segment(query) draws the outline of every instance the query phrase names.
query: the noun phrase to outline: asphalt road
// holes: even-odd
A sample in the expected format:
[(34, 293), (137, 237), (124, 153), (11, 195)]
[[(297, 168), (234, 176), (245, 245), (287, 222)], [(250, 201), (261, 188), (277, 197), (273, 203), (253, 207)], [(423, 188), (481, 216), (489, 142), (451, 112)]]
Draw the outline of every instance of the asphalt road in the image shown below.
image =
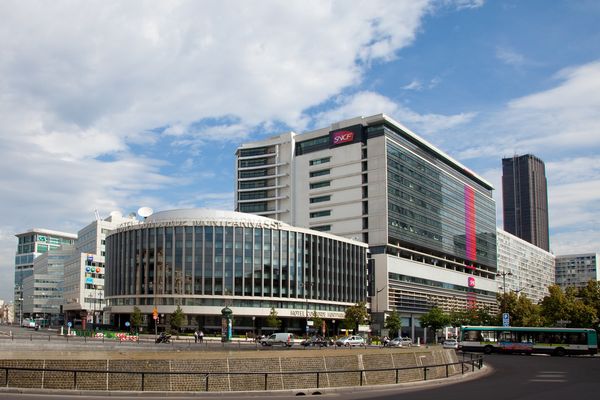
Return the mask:
[(405, 400), (430, 400), (434, 399), (453, 400), (481, 399), (488, 400), (563, 400), (600, 398), (600, 357), (554, 357), (539, 355), (528, 356), (522, 355), (491, 355), (485, 357), (485, 363), (493, 369), (492, 373), (481, 378), (449, 385), (442, 385), (425, 388), (350, 394), (343, 399), (376, 399), (380, 400), (397, 399), (401, 396)]

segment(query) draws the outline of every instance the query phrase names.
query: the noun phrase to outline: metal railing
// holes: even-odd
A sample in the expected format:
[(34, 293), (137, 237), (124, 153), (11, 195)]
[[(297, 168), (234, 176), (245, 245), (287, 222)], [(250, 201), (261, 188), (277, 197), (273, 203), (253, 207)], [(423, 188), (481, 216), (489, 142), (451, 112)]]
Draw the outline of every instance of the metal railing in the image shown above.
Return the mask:
[[(0, 368), (3, 373), (5, 387), (26, 388), (56, 388), (56, 384), (44, 386), (44, 373), (61, 373), (63, 379), (69, 381), (68, 376), (72, 377), (69, 385), (64, 380), (62, 386), (66, 386), (66, 390), (84, 390), (90, 388), (78, 386), (78, 376), (93, 374), (106, 374), (106, 390), (116, 390), (108, 388), (111, 375), (131, 375), (138, 377), (129, 383), (138, 383), (139, 391), (145, 391), (149, 376), (160, 376), (193, 377), (197, 377), (196, 383), (201, 383), (205, 392), (210, 392), (210, 383), (224, 377), (231, 379), (231, 377), (255, 377), (254, 384), (260, 383), (264, 391), (269, 389), (269, 377), (274, 377), (296, 376), (295, 382), (299, 381), (298, 376), (315, 378), (316, 386), (305, 387), (296, 389), (323, 388), (321, 384), (323, 376), (339, 374), (358, 374), (357, 385), (341, 385), (345, 386), (364, 386), (367, 373), (394, 372), (395, 376), (393, 383), (401, 383), (400, 378), (401, 372), (415, 370), (422, 373), (422, 380), (428, 380), (428, 371), (437, 368), (445, 368), (445, 378), (450, 377), (450, 366), (460, 366), (461, 375), (468, 371), (474, 372), (476, 368), (481, 369), (483, 365), (483, 355), (471, 355), (471, 359), (450, 363), (406, 367), (351, 370), (303, 371), (257, 372), (197, 372), (171, 371), (167, 372), (153, 371), (93, 370), (83, 370), (48, 368), (14, 367), (4, 366)], [(21, 380), (29, 380), (31, 384), (27, 386), (10, 386), (11, 381), (19, 380), (19, 376), (15, 376), (10, 372), (22, 372)], [(34, 385), (32, 381), (34, 373), (41, 373), (40, 385)], [(173, 391), (170, 385), (166, 385), (168, 389), (162, 387), (159, 391)], [(237, 390), (228, 391), (244, 391), (248, 388), (241, 388)], [(127, 390), (134, 390), (129, 384)]]

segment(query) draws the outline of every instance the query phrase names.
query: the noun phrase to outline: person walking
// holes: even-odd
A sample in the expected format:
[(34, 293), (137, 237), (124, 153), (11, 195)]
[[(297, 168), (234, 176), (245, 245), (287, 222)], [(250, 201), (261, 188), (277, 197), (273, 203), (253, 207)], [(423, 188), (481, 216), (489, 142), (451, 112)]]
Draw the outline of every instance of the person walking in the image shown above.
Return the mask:
[(198, 330), (196, 330), (195, 329), (194, 334), (195, 343), (198, 343)]
[(199, 330), (198, 335), (198, 336), (199, 341), (202, 345), (203, 341), (204, 334), (202, 330)]

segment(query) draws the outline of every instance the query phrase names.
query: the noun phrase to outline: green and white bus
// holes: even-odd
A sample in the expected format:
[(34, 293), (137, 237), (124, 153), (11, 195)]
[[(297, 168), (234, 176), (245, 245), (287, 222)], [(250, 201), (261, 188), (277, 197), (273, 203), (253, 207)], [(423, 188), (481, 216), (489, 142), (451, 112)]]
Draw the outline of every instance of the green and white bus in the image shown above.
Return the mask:
[(494, 352), (517, 353), (524, 353), (529, 354), (538, 353), (562, 356), (568, 354), (588, 354), (592, 355), (598, 353), (598, 343), (596, 331), (592, 329), (580, 328), (519, 327), (481, 326), (462, 326), (460, 330), (459, 349), (466, 351), (481, 351), (487, 354)]

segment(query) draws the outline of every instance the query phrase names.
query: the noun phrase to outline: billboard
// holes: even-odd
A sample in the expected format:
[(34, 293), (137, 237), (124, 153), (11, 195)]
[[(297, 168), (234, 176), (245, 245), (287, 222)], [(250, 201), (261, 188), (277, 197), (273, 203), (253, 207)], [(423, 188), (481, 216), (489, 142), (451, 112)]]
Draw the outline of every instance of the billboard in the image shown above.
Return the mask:
[(362, 125), (356, 125), (344, 128), (333, 131), (330, 132), (330, 146), (335, 147), (339, 145), (355, 143), (362, 139)]

